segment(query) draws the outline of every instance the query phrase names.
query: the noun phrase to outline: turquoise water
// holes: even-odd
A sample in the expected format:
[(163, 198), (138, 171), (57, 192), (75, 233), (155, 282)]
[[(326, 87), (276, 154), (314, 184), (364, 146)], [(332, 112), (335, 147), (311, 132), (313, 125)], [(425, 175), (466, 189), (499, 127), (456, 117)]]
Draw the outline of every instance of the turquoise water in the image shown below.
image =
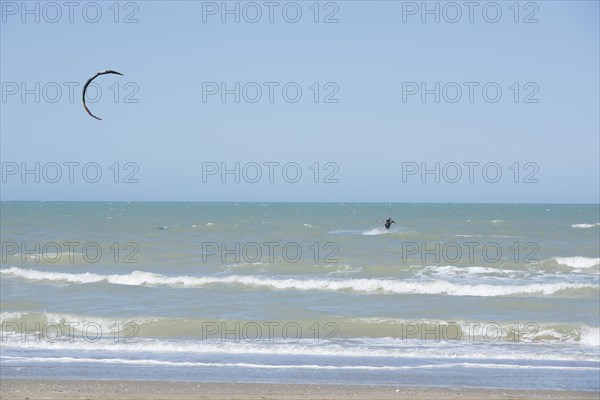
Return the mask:
[[(600, 215), (598, 205), (331, 204), (291, 203), (108, 203), (2, 202), (1, 207), (2, 262), (1, 267), (2, 376), (30, 378), (153, 379), (215, 381), (354, 383), (424, 386), (532, 388), (599, 390)], [(381, 221), (391, 215), (396, 222), (388, 232)]]

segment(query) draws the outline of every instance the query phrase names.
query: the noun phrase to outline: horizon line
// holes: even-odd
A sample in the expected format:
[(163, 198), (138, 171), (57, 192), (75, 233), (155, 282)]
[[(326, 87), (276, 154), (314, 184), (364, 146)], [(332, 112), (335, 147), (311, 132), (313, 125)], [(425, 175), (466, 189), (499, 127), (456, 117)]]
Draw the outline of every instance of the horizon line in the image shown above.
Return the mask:
[(550, 202), (546, 203), (528, 202), (408, 202), (362, 201), (234, 201), (230, 200), (224, 201), (167, 200), (4, 200), (0, 199), (0, 203), (20, 202), (41, 203), (202, 203), (206, 204), (223, 203), (238, 204), (236, 203), (255, 204), (347, 204), (382, 204), (386, 205), (391, 204), (421, 205), (440, 204), (465, 205), (595, 205), (600, 206), (600, 203), (568, 203)]

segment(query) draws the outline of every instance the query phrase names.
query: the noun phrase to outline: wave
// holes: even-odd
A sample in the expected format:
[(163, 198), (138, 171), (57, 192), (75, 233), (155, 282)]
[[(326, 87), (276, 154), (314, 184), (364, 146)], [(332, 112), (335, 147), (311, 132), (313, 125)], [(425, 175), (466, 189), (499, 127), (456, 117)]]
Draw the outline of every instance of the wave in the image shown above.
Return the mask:
[(554, 283), (538, 283), (518, 285), (466, 284), (458, 284), (442, 280), (430, 281), (416, 281), (385, 279), (301, 279), (254, 276), (231, 275), (226, 277), (169, 276), (143, 271), (137, 271), (121, 275), (116, 274), (106, 275), (87, 273), (79, 274), (41, 271), (12, 267), (5, 269), (1, 269), (0, 273), (9, 276), (27, 279), (31, 281), (42, 281), (87, 284), (92, 283), (106, 282), (112, 284), (136, 286), (166, 286), (182, 288), (203, 287), (209, 285), (238, 285), (255, 288), (263, 288), (275, 290), (324, 291), (343, 291), (363, 293), (396, 294), (415, 294), (465, 296), (479, 296), (486, 297), (520, 295), (551, 295), (566, 291), (571, 291), (581, 289), (597, 289), (598, 285), (562, 282)]
[(581, 330), (581, 336), (580, 343), (590, 346), (600, 346), (600, 328), (596, 327), (590, 327), (584, 326)]
[(487, 235), (479, 234), (475, 235), (465, 234), (457, 234), (453, 235), (456, 237), (475, 238), (491, 238), (502, 239), (519, 238), (519, 236), (507, 235)]
[(357, 370), (380, 371), (393, 371), (419, 369), (439, 369), (460, 367), (465, 368), (518, 369), (538, 369), (584, 371), (600, 371), (599, 367), (588, 367), (541, 365), (498, 364), (492, 363), (466, 363), (426, 364), (409, 366), (369, 365), (329, 365), (307, 364), (273, 364), (209, 362), (171, 361), (147, 359), (100, 358), (54, 357), (34, 357), (2, 356), (3, 361), (9, 363), (28, 362), (55, 363), (97, 363), (139, 365), (152, 365), (182, 367), (240, 368), (251, 369), (299, 369), (322, 370)]
[(35, 312), (17, 311), (15, 312), (0, 312), (0, 323), (3, 333), (12, 332), (16, 329), (18, 330), (21, 325), (35, 329), (51, 325), (58, 327), (66, 332), (73, 331), (81, 331), (82, 327), (93, 325), (103, 332), (121, 332), (127, 323), (134, 323), (138, 326), (151, 325), (158, 323), (166, 318), (157, 317), (115, 318), (91, 316), (63, 313)]
[(75, 332), (80, 333), (88, 328), (101, 333), (100, 337), (112, 337), (118, 332), (121, 337), (131, 337), (134, 332), (136, 338), (168, 338), (203, 339), (219, 337), (221, 331), (235, 332), (235, 337), (242, 341), (258, 341), (284, 338), (283, 327), (293, 325), (297, 328), (299, 339), (312, 339), (315, 334), (315, 326), (323, 328), (318, 337), (322, 341), (332, 342), (342, 338), (354, 340), (367, 339), (382, 339), (377, 344), (387, 343), (397, 344), (400, 339), (405, 344), (415, 338), (427, 342), (463, 343), (472, 342), (480, 344), (490, 342), (514, 344), (533, 343), (561, 344), (566, 343), (577, 345), (600, 347), (600, 328), (580, 324), (520, 322), (413, 320), (379, 317), (356, 317), (322, 316), (315, 320), (302, 319), (273, 321), (208, 319), (195, 317), (173, 317), (159, 316), (111, 317), (39, 312), (18, 311), (0, 313), (0, 321), (3, 337), (12, 335), (21, 336), (31, 333), (42, 338), (53, 335), (62, 336)]
[(328, 275), (348, 275), (360, 273), (363, 269), (362, 267), (354, 267), (350, 265), (340, 264), (336, 264), (335, 267), (337, 267), (334, 271), (328, 272)]
[(587, 224), (588, 223), (576, 224), (571, 225), (572, 228), (577, 228), (581, 229), (592, 228), (598, 226), (600, 226), (600, 221), (599, 223)]
[(573, 268), (581, 269), (585, 269), (595, 267), (600, 265), (600, 258), (594, 258), (578, 256), (571, 257), (555, 257), (554, 259), (557, 263), (562, 265), (566, 265)]
[(575, 344), (521, 343), (517, 345), (513, 343), (461, 342), (437, 342), (433, 340), (382, 338), (377, 339), (363, 338), (330, 340), (317, 342), (313, 339), (302, 339), (292, 342), (280, 339), (256, 341), (234, 340), (231, 334), (227, 340), (221, 339), (186, 340), (137, 338), (129, 339), (108, 337), (99, 339), (73, 335), (60, 340), (54, 339), (46, 340), (20, 336), (3, 334), (3, 355), (16, 354), (20, 351), (45, 351), (60, 352), (65, 356), (69, 351), (79, 356), (84, 350), (88, 354), (95, 352), (101, 353), (142, 354), (147, 357), (150, 353), (158, 353), (164, 356), (170, 354), (179, 357), (192, 357), (196, 355), (218, 355), (221, 359), (227, 356), (246, 355), (262, 355), (270, 358), (277, 357), (311, 356), (326, 357), (336, 360), (347, 357), (360, 358), (413, 359), (436, 359), (445, 360), (454, 359), (558, 361), (599, 362), (597, 347)]
[(478, 266), (459, 267), (450, 265), (446, 266), (428, 266), (419, 269), (416, 273), (417, 276), (422, 276), (424, 277), (433, 276), (445, 278), (465, 278), (469, 277), (482, 278), (494, 278), (498, 277), (503, 278), (515, 278), (520, 277), (522, 278), (528, 276), (531, 272), (502, 268), (497, 268)]
[(333, 230), (328, 232), (329, 234), (338, 235), (364, 235), (368, 236), (390, 234), (407, 234), (411, 233), (406, 231), (402, 233), (400, 230), (392, 228), (388, 230), (384, 228), (379, 227), (374, 229), (364, 230), (343, 229)]

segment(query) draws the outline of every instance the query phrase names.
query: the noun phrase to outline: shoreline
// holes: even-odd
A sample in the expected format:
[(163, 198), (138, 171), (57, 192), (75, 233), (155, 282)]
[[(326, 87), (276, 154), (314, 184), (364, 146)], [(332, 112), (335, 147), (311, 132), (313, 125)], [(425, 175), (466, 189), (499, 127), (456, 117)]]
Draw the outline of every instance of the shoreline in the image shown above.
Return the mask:
[(292, 400), (299, 399), (327, 399), (331, 400), (354, 399), (409, 399), (413, 400), (456, 399), (543, 399), (550, 400), (583, 399), (598, 399), (598, 393), (590, 391), (567, 391), (545, 390), (451, 388), (416, 388), (391, 386), (290, 384), (181, 382), (165, 381), (66, 380), (0, 379), (0, 398), (8, 400), (25, 399), (33, 400), (38, 399), (87, 399), (91, 400), (128, 399), (221, 399), (225, 400), (272, 399)]

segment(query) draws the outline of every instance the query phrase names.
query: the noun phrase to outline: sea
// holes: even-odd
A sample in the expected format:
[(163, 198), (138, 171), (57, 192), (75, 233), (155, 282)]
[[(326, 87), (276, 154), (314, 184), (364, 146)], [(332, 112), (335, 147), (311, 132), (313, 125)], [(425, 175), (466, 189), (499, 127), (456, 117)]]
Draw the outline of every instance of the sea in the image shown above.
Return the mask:
[[(96, 202), (1, 202), (0, 207), (1, 258), (0, 277), (0, 371), (3, 379), (64, 379), (287, 383), (465, 388), (546, 389), (600, 391), (600, 205), (513, 204), (258, 203)], [(389, 216), (396, 222), (387, 231), (383, 225)]]

